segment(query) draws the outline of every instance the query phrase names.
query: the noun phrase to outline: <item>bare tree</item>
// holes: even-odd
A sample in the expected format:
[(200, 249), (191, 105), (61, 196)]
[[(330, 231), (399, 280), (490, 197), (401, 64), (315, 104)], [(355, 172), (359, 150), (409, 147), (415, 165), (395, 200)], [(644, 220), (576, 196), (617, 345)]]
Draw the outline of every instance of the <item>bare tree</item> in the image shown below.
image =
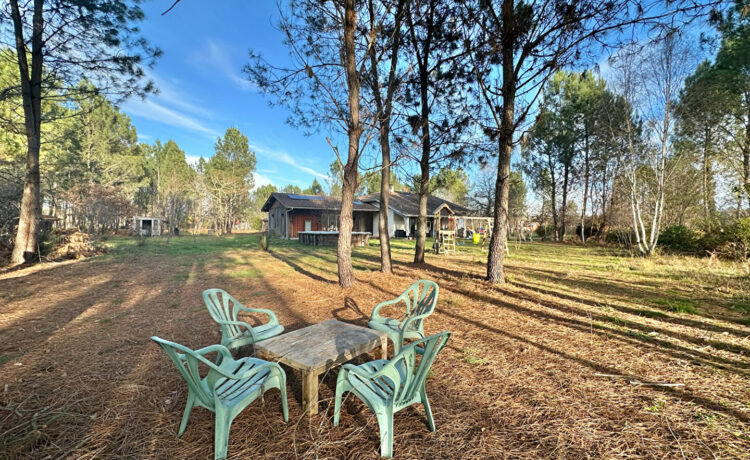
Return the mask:
[[(664, 39), (649, 45), (644, 51), (639, 47), (632, 47), (623, 51), (614, 62), (615, 87), (634, 110), (634, 116), (627, 119), (623, 136), (626, 142), (621, 151), (620, 164), (629, 192), (633, 227), (637, 246), (641, 254), (647, 256), (653, 253), (657, 245), (664, 208), (665, 189), (673, 168), (668, 168), (668, 161), (672, 152), (672, 139), (674, 120), (674, 102), (691, 68), (692, 61), (688, 47), (677, 31), (669, 31)], [(636, 120), (642, 120), (642, 126)]]

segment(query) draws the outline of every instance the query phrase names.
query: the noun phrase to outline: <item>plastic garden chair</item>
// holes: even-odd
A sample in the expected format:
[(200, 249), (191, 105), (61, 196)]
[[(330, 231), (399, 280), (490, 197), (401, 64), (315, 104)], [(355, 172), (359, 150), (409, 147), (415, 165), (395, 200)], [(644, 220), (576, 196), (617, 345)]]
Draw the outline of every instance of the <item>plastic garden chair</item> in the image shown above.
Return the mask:
[[(282, 409), (284, 421), (288, 423), (288, 411), (285, 373), (279, 364), (250, 357), (235, 360), (228, 349), (221, 345), (212, 345), (195, 351), (181, 345), (153, 336), (152, 339), (164, 349), (188, 384), (188, 397), (178, 434), (180, 437), (185, 430), (192, 408), (198, 406), (203, 407), (215, 413), (215, 459), (226, 459), (230, 427), (233, 420), (242, 410), (269, 389), (278, 388), (281, 392)], [(223, 356), (220, 365), (214, 364), (203, 356), (214, 351)], [(200, 363), (209, 368), (205, 377), (201, 377), (199, 370)]]
[[(451, 332), (443, 332), (414, 342), (405, 347), (391, 360), (377, 360), (357, 366), (349, 364), (344, 365), (338, 375), (335, 397), (334, 426), (338, 426), (339, 422), (342, 396), (347, 391), (353, 393), (375, 413), (379, 424), (381, 445), (381, 456), (391, 457), (393, 453), (393, 416), (397, 411), (418, 403), (423, 404), (430, 431), (436, 431), (425, 387), (425, 381), (434, 359), (448, 341)], [(422, 356), (418, 363), (416, 357), (419, 353)]]
[[(203, 299), (208, 310), (213, 319), (220, 325), (222, 333), (221, 344), (232, 350), (281, 334), (284, 329), (279, 323), (275, 314), (272, 310), (257, 308), (248, 308), (244, 306), (228, 293), (221, 289), (208, 289), (203, 292)], [(242, 311), (252, 313), (261, 313), (269, 316), (269, 322), (255, 327), (238, 319), (238, 314)]]
[[(439, 291), (439, 287), (435, 282), (427, 280), (420, 280), (415, 282), (403, 293), (395, 299), (383, 302), (375, 306), (367, 326), (378, 331), (385, 332), (394, 345), (394, 355), (399, 352), (405, 339), (420, 339), (425, 336), (423, 328), (423, 319), (432, 314), (437, 303)], [(403, 301), (406, 305), (405, 315), (400, 319), (389, 318), (380, 316), (379, 312), (382, 307), (399, 303)]]

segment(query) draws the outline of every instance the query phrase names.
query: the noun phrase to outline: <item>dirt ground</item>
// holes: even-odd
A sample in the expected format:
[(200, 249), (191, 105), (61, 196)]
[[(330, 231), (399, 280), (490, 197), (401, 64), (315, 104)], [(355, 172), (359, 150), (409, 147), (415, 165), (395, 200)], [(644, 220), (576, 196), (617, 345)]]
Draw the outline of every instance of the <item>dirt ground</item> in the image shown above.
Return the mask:
[[(742, 268), (711, 261), (672, 257), (644, 260), (620, 256), (609, 250), (535, 243), (513, 248), (508, 263), (509, 284), (495, 287), (481, 280), (486, 255), (473, 248), (455, 256), (429, 255), (426, 265), (410, 265), (410, 242), (396, 243), (394, 275), (378, 273), (378, 247), (355, 250), (356, 287), (344, 291), (336, 285), (335, 249), (299, 247), (296, 243), (273, 241), (270, 254), (257, 249), (255, 236), (202, 237), (196, 245), (188, 236), (169, 243), (154, 241), (141, 248), (124, 239), (113, 242), (112, 253), (81, 261), (41, 265), (0, 275), (0, 458), (213, 458), (213, 413), (196, 407), (183, 437), (176, 436), (188, 388), (163, 351), (149, 339), (153, 334), (197, 349), (220, 341), (219, 332), (202, 303), (201, 291), (215, 287), (226, 289), (247, 306), (272, 308), (288, 331), (331, 318), (365, 325), (374, 304), (397, 295), (417, 278), (437, 280), (441, 290), (436, 313), (425, 322), (426, 332), (452, 331), (452, 338), (436, 361), (426, 386), (438, 431), (429, 432), (421, 406), (399, 411), (394, 421), (395, 458), (750, 458), (750, 279)], [(311, 418), (302, 414), (299, 377), (287, 368), (291, 422), (283, 423), (278, 390), (269, 391), (234, 420), (229, 441), (228, 458), (379, 458), (378, 428), (374, 415), (353, 396), (346, 399), (339, 428), (332, 425), (336, 367), (323, 377), (320, 414)], [(652, 383), (683, 384), (679, 386), (657, 386)]]

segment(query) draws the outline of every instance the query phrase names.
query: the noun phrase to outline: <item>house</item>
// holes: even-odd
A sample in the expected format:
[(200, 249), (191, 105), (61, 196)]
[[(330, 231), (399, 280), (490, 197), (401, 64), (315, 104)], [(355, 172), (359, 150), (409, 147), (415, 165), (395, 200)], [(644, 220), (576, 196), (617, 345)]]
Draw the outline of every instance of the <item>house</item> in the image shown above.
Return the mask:
[[(304, 195), (274, 192), (269, 197), (261, 209), (269, 213), (268, 220), (268, 230), (286, 238), (297, 238), (300, 231), (333, 231), (338, 230), (341, 205), (341, 199), (337, 197), (310, 195)], [(378, 207), (355, 199), (353, 213), (354, 224), (352, 231), (373, 233), (373, 222), (377, 223)]]
[[(394, 237), (411, 237), (416, 235), (419, 215), (419, 195), (415, 193), (394, 191), (390, 193), (388, 214), (389, 236)], [(440, 223), (437, 227), (443, 229), (448, 228), (451, 219), (460, 216), (467, 216), (471, 214), (471, 210), (463, 206), (430, 194), (427, 200), (427, 236), (434, 236), (436, 212), (440, 215)], [(380, 193), (374, 193), (360, 197), (360, 201), (380, 208)], [(375, 220), (373, 236), (379, 236), (378, 215)]]
[[(338, 197), (304, 195), (273, 192), (263, 206), (261, 211), (268, 212), (268, 230), (287, 238), (297, 238), (300, 231), (338, 231), (341, 201)], [(392, 192), (389, 201), (389, 235), (393, 237), (406, 237), (416, 235), (419, 212), (419, 195), (407, 192)], [(380, 193), (363, 196), (355, 200), (353, 213), (354, 223), (353, 232), (367, 232), (375, 236), (379, 235), (379, 221)], [(429, 195), (427, 206), (428, 235), (432, 234), (437, 212), (440, 220), (439, 228), (446, 228), (456, 216), (467, 216), (471, 213), (468, 208), (431, 195)]]

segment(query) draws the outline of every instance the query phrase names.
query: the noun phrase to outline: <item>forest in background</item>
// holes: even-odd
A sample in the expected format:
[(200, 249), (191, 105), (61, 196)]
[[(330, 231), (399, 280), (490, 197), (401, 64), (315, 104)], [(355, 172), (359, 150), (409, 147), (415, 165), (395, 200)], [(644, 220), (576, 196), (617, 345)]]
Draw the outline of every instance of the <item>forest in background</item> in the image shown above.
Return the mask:
[[(120, 231), (135, 214), (161, 215), (169, 221), (168, 232), (181, 228), (229, 233), (235, 228), (260, 229), (260, 207), (272, 191), (350, 196), (391, 190), (412, 190), (423, 198), (432, 193), (502, 220), (498, 244), (518, 227), (534, 223), (541, 238), (618, 243), (647, 256), (661, 245), (695, 253), (714, 252), (729, 243), (748, 253), (750, 195), (750, 20), (744, 4), (706, 3), (702, 19), (711, 29), (700, 36), (660, 23), (639, 41), (607, 45), (610, 57), (587, 69), (578, 65), (579, 45), (564, 42), (569, 33), (550, 22), (560, 11), (539, 20), (557, 39), (559, 48), (548, 57), (532, 55), (516, 77), (518, 101), (508, 141), (502, 113), (509, 100), (500, 77), (502, 34), (475, 20), (488, 13), (469, 3), (401, 1), (317, 5), (322, 23), (305, 14), (304, 2), (281, 9), (280, 30), (290, 38), (290, 53), (301, 69), (281, 70), (252, 52), (245, 74), (274, 103), (290, 108), (295, 125), (306, 128), (359, 135), (355, 150), (340, 153), (336, 144), (328, 184), (315, 181), (308, 187), (253, 184), (256, 160), (245, 135), (231, 127), (197, 163), (189, 165), (176, 140), (142, 144), (129, 118), (117, 108), (117, 93), (55, 68), (62, 83), (47, 81), (41, 107), (39, 158), (41, 215), (56, 228), (77, 228), (95, 234)], [(0, 237), (7, 253), (13, 245), (28, 171), (25, 116), (18, 77), (18, 48), (0, 48), (0, 122), (3, 128), (0, 143)], [(575, 13), (597, 15), (616, 23), (618, 13), (585, 3)], [(345, 10), (357, 14), (362, 31), (334, 27)], [(357, 79), (356, 122), (351, 84), (330, 90), (344, 76)], [(414, 261), (424, 256), (423, 216)], [(343, 49), (361, 66), (350, 68)], [(326, 43), (309, 39), (326, 36), (337, 38)], [(307, 40), (307, 45), (295, 49), (295, 40)], [(328, 98), (310, 96), (321, 90)], [(64, 69), (68, 64), (47, 60)]]

